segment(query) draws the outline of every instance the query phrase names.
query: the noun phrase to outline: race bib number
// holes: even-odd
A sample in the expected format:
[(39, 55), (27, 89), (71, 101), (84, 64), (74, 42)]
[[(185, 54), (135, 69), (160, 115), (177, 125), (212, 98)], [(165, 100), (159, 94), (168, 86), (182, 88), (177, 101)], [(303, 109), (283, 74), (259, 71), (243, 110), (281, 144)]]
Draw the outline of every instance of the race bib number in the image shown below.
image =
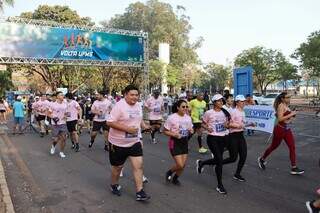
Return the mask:
[(158, 115), (161, 111), (161, 108), (157, 107), (155, 108), (154, 109), (154, 113), (158, 113)]
[(125, 138), (138, 138), (138, 133), (134, 134), (131, 134), (126, 132), (125, 134)]
[(100, 119), (105, 119), (106, 117), (103, 113), (102, 115), (98, 115), (97, 118)]
[(189, 132), (188, 129), (180, 128), (179, 130), (179, 134), (183, 137), (188, 137), (189, 136)]
[(223, 123), (218, 123), (220, 124), (215, 124), (215, 132), (217, 132), (217, 133), (226, 131), (226, 129)]

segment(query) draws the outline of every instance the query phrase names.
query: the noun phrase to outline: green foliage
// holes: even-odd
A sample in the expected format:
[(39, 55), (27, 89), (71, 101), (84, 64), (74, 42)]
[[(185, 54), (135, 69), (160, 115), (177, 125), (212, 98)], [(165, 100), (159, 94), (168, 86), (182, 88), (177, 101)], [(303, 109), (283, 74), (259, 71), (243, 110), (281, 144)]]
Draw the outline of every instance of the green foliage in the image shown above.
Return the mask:
[(308, 70), (311, 77), (320, 77), (320, 31), (318, 31), (311, 33), (308, 37), (307, 41), (301, 44), (299, 48), (297, 49), (293, 55), (293, 57), (297, 59), (302, 63), (302, 67)]
[(11, 73), (10, 69), (5, 71), (0, 71), (0, 97), (4, 96), (5, 91), (12, 89), (13, 87), (11, 76), (12, 71)]
[(209, 63), (205, 68), (205, 72), (202, 74), (202, 78), (204, 81), (202, 88), (211, 88), (211, 92), (222, 92), (226, 86), (230, 83), (231, 75), (231, 68), (221, 65), (213, 63)]
[(3, 11), (4, 4), (5, 5), (13, 6), (14, 4), (14, 0), (0, 0), (0, 11)]
[(285, 58), (282, 53), (276, 50), (268, 49), (263, 47), (257, 46), (247, 50), (245, 50), (236, 57), (235, 62), (235, 66), (247, 66), (249, 65), (253, 67), (254, 71), (254, 77), (255, 83), (263, 94), (265, 94), (267, 86), (272, 83), (279, 80), (291, 80), (292, 78), (296, 78), (296, 73), (297, 71)]

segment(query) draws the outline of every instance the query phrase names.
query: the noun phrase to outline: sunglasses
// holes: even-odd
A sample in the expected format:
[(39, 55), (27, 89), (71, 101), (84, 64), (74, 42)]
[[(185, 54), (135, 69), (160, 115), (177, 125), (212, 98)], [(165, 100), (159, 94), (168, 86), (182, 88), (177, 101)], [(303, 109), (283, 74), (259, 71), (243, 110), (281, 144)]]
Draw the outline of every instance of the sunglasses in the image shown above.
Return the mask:
[(184, 108), (182, 109), (187, 108), (188, 108), (188, 106), (180, 106), (180, 108)]

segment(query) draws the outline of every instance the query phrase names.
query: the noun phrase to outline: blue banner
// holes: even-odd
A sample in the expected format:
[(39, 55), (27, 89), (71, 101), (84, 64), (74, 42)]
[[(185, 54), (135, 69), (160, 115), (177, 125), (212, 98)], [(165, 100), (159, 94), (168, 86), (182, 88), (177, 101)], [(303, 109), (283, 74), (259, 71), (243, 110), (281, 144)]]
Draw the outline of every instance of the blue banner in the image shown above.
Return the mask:
[(76, 29), (62, 28), (43, 26), (39, 26), (6, 22), (2, 22), (0, 25), (0, 57), (30, 58), (49, 59), (74, 59), (91, 60), (120, 61), (144, 62), (144, 42), (143, 37), (106, 33), (107, 32), (96, 32)]

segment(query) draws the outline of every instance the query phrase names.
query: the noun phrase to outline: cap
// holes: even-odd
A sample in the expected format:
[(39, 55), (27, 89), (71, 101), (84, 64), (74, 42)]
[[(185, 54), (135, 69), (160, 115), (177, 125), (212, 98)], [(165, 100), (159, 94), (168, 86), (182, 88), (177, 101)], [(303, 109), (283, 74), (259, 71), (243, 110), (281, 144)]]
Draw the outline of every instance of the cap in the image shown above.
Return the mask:
[(21, 100), (23, 98), (21, 96), (17, 96), (17, 100)]
[(235, 99), (235, 101), (245, 101), (246, 100), (244, 96), (242, 95), (237, 95)]
[(215, 94), (212, 98), (212, 100), (213, 102), (224, 98), (223, 97), (221, 94)]

